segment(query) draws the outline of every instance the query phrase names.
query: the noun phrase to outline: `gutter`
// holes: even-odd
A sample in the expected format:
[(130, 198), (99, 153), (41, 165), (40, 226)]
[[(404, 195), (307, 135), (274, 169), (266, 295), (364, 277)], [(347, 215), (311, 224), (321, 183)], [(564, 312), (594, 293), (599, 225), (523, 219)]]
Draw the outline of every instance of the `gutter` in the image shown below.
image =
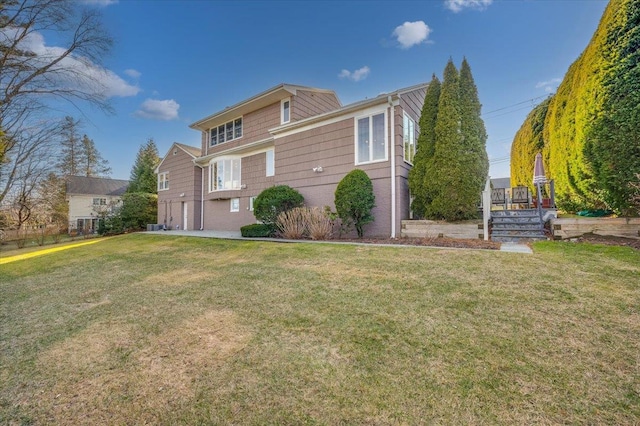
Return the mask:
[(204, 230), (204, 178), (205, 174), (204, 170), (204, 166), (201, 166), (194, 161), (196, 160), (193, 160), (194, 164), (201, 169), (201, 218), (200, 231)]

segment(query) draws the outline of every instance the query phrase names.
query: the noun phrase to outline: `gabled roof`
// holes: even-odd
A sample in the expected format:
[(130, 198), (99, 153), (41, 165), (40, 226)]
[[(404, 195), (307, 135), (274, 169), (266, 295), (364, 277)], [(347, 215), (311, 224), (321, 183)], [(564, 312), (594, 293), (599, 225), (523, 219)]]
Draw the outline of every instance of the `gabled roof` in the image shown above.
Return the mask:
[(188, 126), (195, 130), (206, 131), (215, 124), (228, 121), (239, 117), (245, 114), (275, 103), (292, 95), (296, 95), (296, 90), (302, 90), (320, 93), (329, 93), (334, 95), (339, 100), (334, 91), (291, 84), (282, 83), (274, 87), (247, 99), (204, 118)]
[(179, 149), (183, 151), (193, 158), (193, 159), (197, 158), (201, 156), (201, 148), (187, 145), (180, 143), (174, 142), (171, 146), (158, 165), (155, 169), (154, 172), (157, 174), (160, 168), (163, 163), (168, 157), (170, 153), (174, 152), (175, 149)]
[(338, 117), (372, 106), (387, 102), (391, 99), (392, 101), (396, 101), (404, 94), (416, 90), (428, 87), (428, 82), (419, 84), (387, 93), (383, 93), (373, 98), (359, 101), (325, 113), (309, 117), (305, 119), (289, 123), (270, 129), (270, 133), (274, 135), (290, 131), (291, 130)]
[(68, 195), (72, 194), (75, 195), (83, 194), (90, 195), (100, 195), (119, 196), (125, 193), (129, 184), (129, 180), (122, 180), (106, 178), (78, 176), (70, 176), (67, 180), (66, 186)]

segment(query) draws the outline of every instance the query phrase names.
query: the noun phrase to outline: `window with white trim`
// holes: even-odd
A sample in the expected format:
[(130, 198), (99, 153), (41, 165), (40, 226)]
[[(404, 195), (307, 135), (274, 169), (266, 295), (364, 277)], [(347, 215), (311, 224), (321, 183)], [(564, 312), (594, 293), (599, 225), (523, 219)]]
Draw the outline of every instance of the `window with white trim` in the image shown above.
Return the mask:
[(275, 159), (274, 150), (273, 149), (266, 151), (266, 175), (267, 177), (276, 175), (275, 174)]
[(106, 198), (93, 198), (92, 203), (95, 206), (104, 206), (108, 203), (107, 202)]
[(290, 122), (290, 108), (291, 104), (290, 102), (290, 98), (288, 98), (281, 101), (281, 124), (284, 124)]
[(416, 153), (415, 121), (405, 113), (403, 115), (403, 137), (404, 157), (404, 161), (412, 164)]
[(209, 134), (209, 140), (210, 146), (213, 146), (236, 139), (241, 137), (243, 133), (243, 123), (242, 116), (226, 123), (216, 127), (210, 129)]
[(360, 164), (387, 160), (386, 114), (383, 112), (365, 117), (356, 118), (356, 127), (355, 131), (356, 135), (355, 149), (356, 153), (356, 164)]
[(158, 190), (160, 191), (169, 189), (169, 172), (165, 172), (163, 173), (159, 173), (158, 176)]
[(230, 212), (239, 212), (240, 208), (240, 199), (238, 198), (232, 198), (230, 201)]
[(254, 211), (254, 203), (257, 197), (258, 196), (251, 196), (249, 200), (249, 211)]
[(241, 187), (241, 158), (236, 158), (234, 159), (223, 159), (215, 161), (210, 164), (210, 168), (209, 191), (231, 190), (240, 189)]

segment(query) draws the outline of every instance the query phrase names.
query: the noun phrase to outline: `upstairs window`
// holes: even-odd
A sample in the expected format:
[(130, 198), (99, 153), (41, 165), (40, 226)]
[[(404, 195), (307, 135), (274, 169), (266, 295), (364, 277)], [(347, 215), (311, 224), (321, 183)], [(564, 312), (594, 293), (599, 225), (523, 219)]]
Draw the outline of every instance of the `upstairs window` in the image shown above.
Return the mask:
[(290, 98), (288, 98), (281, 101), (281, 124), (284, 124), (290, 122)]
[(108, 203), (107, 202), (106, 198), (93, 198), (93, 200), (92, 204), (95, 206), (104, 206)]
[(407, 114), (403, 114), (403, 135), (404, 157), (404, 161), (413, 164), (414, 159), (416, 152), (415, 122)]
[(242, 117), (236, 119), (219, 126), (210, 129), (209, 135), (210, 141), (210, 146), (213, 146), (236, 139), (241, 137), (243, 133), (243, 128)]
[(159, 173), (158, 176), (158, 190), (160, 191), (169, 189), (169, 172), (165, 172), (163, 173)]
[(274, 176), (275, 174), (275, 161), (274, 150), (272, 149), (266, 152), (266, 175), (267, 177)]
[(356, 164), (360, 164), (387, 160), (386, 125), (386, 115), (383, 111), (382, 113), (356, 119)]
[(210, 164), (210, 192), (215, 191), (241, 189), (241, 178), (240, 169), (241, 161), (238, 157), (237, 159), (227, 159), (215, 161)]

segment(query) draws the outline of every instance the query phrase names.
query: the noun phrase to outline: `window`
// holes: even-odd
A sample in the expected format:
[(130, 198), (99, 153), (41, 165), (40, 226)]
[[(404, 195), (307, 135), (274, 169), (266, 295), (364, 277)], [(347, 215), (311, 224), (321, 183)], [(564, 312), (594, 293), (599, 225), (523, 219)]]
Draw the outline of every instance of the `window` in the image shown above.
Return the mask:
[(290, 98), (281, 101), (281, 124), (284, 124), (290, 122)]
[(386, 114), (383, 112), (378, 114), (356, 119), (356, 164), (379, 161), (383, 161), (387, 160), (386, 136), (386, 127), (385, 120)]
[(158, 174), (158, 191), (170, 189), (169, 188), (169, 172), (166, 172)]
[(403, 114), (403, 134), (404, 156), (404, 160), (412, 165), (415, 156), (416, 150), (415, 125), (414, 120), (410, 118), (407, 114)]
[(93, 200), (92, 204), (95, 206), (104, 206), (108, 203), (107, 202), (106, 198), (93, 198)]
[(257, 196), (251, 196), (249, 200), (249, 209), (250, 211), (254, 211), (254, 203)]
[(232, 198), (230, 201), (230, 212), (239, 212), (240, 208), (240, 199), (238, 198)]
[(213, 191), (225, 190), (240, 189), (241, 185), (240, 181), (241, 177), (240, 170), (241, 160), (239, 159), (227, 159), (215, 161), (210, 164), (210, 180), (209, 184), (210, 192)]
[(266, 152), (266, 175), (267, 177), (272, 176), (274, 176), (275, 172), (275, 160), (274, 151), (273, 149)]
[(210, 129), (210, 146), (213, 146), (239, 138), (242, 136), (242, 117), (233, 120), (228, 122), (222, 125)]

